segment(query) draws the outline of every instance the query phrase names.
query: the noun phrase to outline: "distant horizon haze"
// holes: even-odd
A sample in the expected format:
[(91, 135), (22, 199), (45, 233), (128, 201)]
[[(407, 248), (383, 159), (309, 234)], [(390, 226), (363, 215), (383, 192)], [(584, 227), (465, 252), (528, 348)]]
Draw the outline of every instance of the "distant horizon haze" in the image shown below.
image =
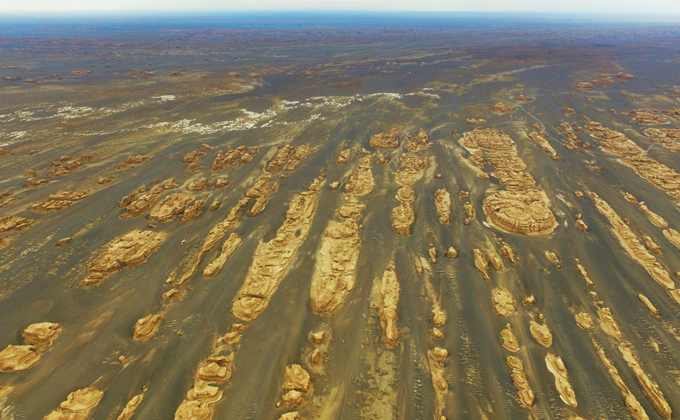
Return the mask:
[(0, 12), (31, 13), (83, 14), (101, 12), (157, 13), (186, 11), (199, 12), (281, 12), (285, 11), (296, 12), (308, 11), (319, 12), (478, 12), (556, 13), (614, 15), (629, 15), (660, 16), (680, 15), (680, 1), (658, 0), (648, 0), (644, 2), (628, 0), (619, 1), (613, 0), (572, 0), (567, 2), (552, 0), (517, 0), (513, 1), (501, 0), (429, 0), (416, 2), (404, 0), (346, 0), (342, 2), (330, 2), (322, 4), (314, 0), (260, 0), (255, 5), (251, 2), (238, 3), (213, 0), (196, 0), (189, 2), (185, 0), (103, 0), (95, 2), (87, 0), (66, 0), (59, 2), (48, 0), (37, 0), (30, 2), (20, 2), (0, 1)]

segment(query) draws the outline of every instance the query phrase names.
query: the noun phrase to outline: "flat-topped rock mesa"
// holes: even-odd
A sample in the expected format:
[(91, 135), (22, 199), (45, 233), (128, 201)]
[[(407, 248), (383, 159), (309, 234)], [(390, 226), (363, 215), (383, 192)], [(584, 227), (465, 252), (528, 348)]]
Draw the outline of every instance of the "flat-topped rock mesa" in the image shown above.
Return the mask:
[(47, 415), (43, 420), (85, 420), (89, 418), (89, 413), (97, 406), (104, 395), (104, 392), (92, 387), (86, 387), (72, 392), (67, 396), (66, 400), (61, 403), (59, 407)]
[(518, 189), (514, 190), (504, 190), (489, 194), (483, 202), (483, 210), (491, 224), (507, 232), (531, 235), (552, 233), (558, 225), (555, 217), (549, 207), (549, 201), (546, 195), (541, 191), (526, 189)]
[(641, 386), (644, 393), (660, 416), (666, 419), (670, 419), (672, 415), (672, 410), (658, 386), (643, 370), (630, 348), (629, 348), (623, 343), (619, 343), (619, 349), (622, 354), (624, 359), (632, 370)]
[(148, 340), (154, 336), (159, 329), (163, 318), (161, 314), (151, 314), (147, 316), (138, 320), (135, 324), (133, 328), (133, 341), (143, 342)]
[(7, 216), (0, 217), (0, 233), (3, 233), (13, 231), (22, 231), (27, 229), (34, 225), (37, 221), (30, 219), (14, 215), (9, 215)]
[(414, 153), (418, 153), (423, 150), (427, 149), (429, 146), (427, 142), (429, 138), (428, 134), (422, 127), (418, 133), (416, 139), (409, 135), (408, 137), (408, 141), (407, 145), (409, 152)]
[(119, 164), (118, 167), (119, 170), (123, 170), (133, 168), (149, 161), (151, 158), (147, 155), (138, 155), (136, 156), (130, 156), (124, 161)]
[(50, 180), (46, 179), (28, 178), (26, 181), (25, 188), (30, 189), (35, 189), (47, 184)]
[(526, 407), (532, 407), (535, 399), (534, 393), (529, 384), (520, 359), (514, 356), (507, 356), (507, 365), (512, 369), (511, 375), (514, 383), (518, 391), (518, 394), (522, 403)]
[(0, 351), (0, 372), (20, 372), (31, 368), (40, 358), (40, 354), (35, 346), (31, 345), (8, 345), (6, 348)]
[(231, 149), (227, 150), (224, 154), (219, 151), (211, 167), (211, 171), (219, 171), (223, 170), (232, 165), (240, 161), (245, 154), (247, 154), (252, 157), (252, 153), (248, 153), (248, 148), (245, 146), (240, 146), (235, 149)]
[(667, 149), (680, 154), (680, 129), (664, 128), (659, 129), (655, 128), (649, 128), (644, 130), (644, 134), (648, 136), (653, 142), (662, 144)]
[(203, 269), (202, 276), (205, 278), (209, 278), (215, 276), (222, 268), (231, 254), (233, 253), (243, 240), (235, 233), (231, 233), (229, 237), (224, 242), (221, 248), (220, 254)]
[(202, 157), (206, 155), (206, 154), (207, 153), (202, 150), (198, 149), (199, 150), (194, 150), (188, 153), (183, 157), (182, 162), (187, 163), (193, 163), (197, 161)]
[(370, 138), (370, 144), (372, 148), (378, 149), (391, 148), (395, 148), (399, 146), (399, 138), (398, 140), (399, 131), (393, 128), (389, 131), (375, 134)]
[(574, 407), (578, 405), (575, 394), (571, 385), (569, 382), (568, 373), (566, 368), (561, 358), (550, 353), (548, 353), (545, 358), (548, 369), (555, 377), (555, 386), (563, 402), (568, 405)]
[(636, 124), (646, 124), (651, 125), (662, 124), (666, 124), (670, 122), (667, 118), (641, 110), (630, 110), (626, 115), (630, 117), (632, 122)]
[(304, 159), (308, 156), (311, 150), (308, 146), (304, 145), (295, 148), (295, 152), (294, 153), (286, 165), (284, 169), (286, 171), (293, 171), (300, 163)]
[(467, 124), (479, 125), (484, 124), (487, 122), (486, 120), (481, 118), (477, 119), (473, 118), (467, 118), (464, 122)]
[(411, 197), (412, 193), (410, 187), (423, 177), (425, 170), (428, 165), (428, 161), (426, 157), (411, 156), (409, 157), (402, 157), (401, 169), (397, 171), (395, 178), (397, 184), (401, 187), (397, 197), (401, 204), (392, 210), (391, 217), (393, 229), (398, 235), (405, 236), (410, 236), (410, 227), (415, 220), (415, 215), (413, 207), (410, 203), (415, 197)]
[(505, 288), (496, 288), (492, 290), (492, 297), (493, 309), (496, 314), (500, 316), (507, 316), (515, 312), (515, 300), (509, 290)]
[(232, 313), (238, 318), (245, 321), (253, 320), (267, 308), (271, 298), (276, 291), (280, 282), (286, 274), (289, 266), (295, 257), (298, 249), (306, 238), (318, 206), (318, 201), (325, 179), (319, 177), (312, 182), (308, 189), (293, 197), (286, 214), (286, 219), (278, 230), (275, 237), (270, 242), (261, 242), (256, 248), (251, 265), (245, 280), (234, 299)]
[(451, 207), (451, 200), (449, 192), (444, 189), (439, 189), (434, 192), (435, 198), (435, 204), (439, 218), (440, 223), (444, 225), (450, 223)]
[(336, 164), (341, 165), (343, 165), (347, 163), (349, 159), (351, 151), (351, 149), (347, 149), (340, 151), (336, 159)]
[(35, 203), (29, 206), (30, 210), (36, 213), (47, 213), (61, 210), (70, 206), (76, 202), (84, 199), (90, 195), (86, 190), (61, 190), (56, 193), (48, 196), (45, 200)]
[(489, 108), (490, 111), (495, 113), (502, 114), (515, 112), (515, 108), (505, 102), (501, 101), (496, 103), (496, 104)]
[(60, 324), (48, 322), (39, 322), (41, 323), (30, 324), (22, 333), (22, 337), (26, 345), (32, 345), (39, 349), (50, 346), (54, 340), (56, 340), (63, 330)]
[(395, 345), (398, 338), (397, 322), (398, 318), (398, 306), (400, 291), (400, 287), (395, 270), (394, 263), (390, 263), (384, 272), (382, 278), (376, 278), (374, 282), (373, 298), (374, 306), (379, 310), (381, 328), (383, 332), (382, 337), (382, 341), (386, 346), (391, 347)]
[(176, 217), (184, 213), (188, 205), (194, 198), (190, 195), (182, 193), (178, 193), (166, 197), (154, 206), (149, 213), (148, 220), (163, 223), (170, 222)]
[(166, 232), (134, 230), (111, 241), (98, 251), (88, 266), (89, 277), (82, 281), (82, 285), (89, 286), (98, 284), (108, 276), (125, 268), (133, 268), (145, 263), (152, 254), (157, 250), (167, 237)]
[(299, 407), (305, 405), (307, 400), (311, 399), (313, 392), (313, 388), (310, 375), (303, 367), (297, 364), (294, 364), (286, 367), (282, 386), (283, 394), (282, 398), (285, 404), (289, 407)]
[(296, 148), (291, 145), (285, 145), (278, 149), (276, 154), (268, 164), (265, 171), (272, 173), (278, 171), (281, 167), (285, 165), (291, 155), (295, 152)]
[(595, 192), (587, 192), (594, 202), (599, 212), (607, 217), (613, 227), (613, 232), (630, 257), (644, 268), (654, 280), (669, 290), (675, 289), (675, 285), (668, 272), (660, 265), (656, 259), (640, 242), (638, 238), (631, 229), (606, 201), (602, 200)]

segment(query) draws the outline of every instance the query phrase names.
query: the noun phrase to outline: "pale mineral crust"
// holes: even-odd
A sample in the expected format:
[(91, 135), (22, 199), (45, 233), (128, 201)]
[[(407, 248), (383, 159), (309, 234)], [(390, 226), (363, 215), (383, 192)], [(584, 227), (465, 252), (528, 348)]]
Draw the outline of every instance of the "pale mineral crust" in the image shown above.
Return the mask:
[(650, 275), (656, 281), (663, 286), (670, 290), (675, 289), (675, 285), (667, 271), (661, 266), (653, 255), (642, 245), (637, 237), (630, 228), (608, 203), (602, 199), (594, 192), (587, 192), (595, 203), (596, 207), (600, 213), (607, 217), (613, 227), (613, 231), (620, 243), (632, 259), (642, 266)]
[(515, 312), (515, 300), (509, 290), (505, 288), (496, 288), (492, 290), (492, 298), (493, 308), (495, 313), (500, 316), (507, 316)]
[(440, 217), (439, 220), (441, 224), (447, 224), (450, 222), (451, 206), (451, 200), (449, 192), (444, 189), (439, 189), (434, 192), (435, 198), (435, 205), (438, 213)]
[(552, 345), (552, 335), (546, 324), (541, 325), (532, 320), (530, 323), (530, 331), (532, 336), (538, 343), (547, 348)]
[(143, 342), (148, 340), (154, 336), (160, 327), (162, 320), (162, 315), (158, 314), (151, 314), (147, 316), (138, 320), (135, 325), (133, 329), (133, 339), (139, 342)]
[(555, 377), (555, 386), (563, 402), (568, 405), (574, 407), (578, 405), (574, 391), (568, 379), (568, 372), (561, 358), (550, 353), (548, 353), (545, 358), (548, 369)]
[(670, 419), (672, 414), (671, 408), (658, 386), (644, 371), (630, 349), (624, 343), (620, 343), (619, 347), (624, 359), (632, 370), (641, 386), (643, 391), (660, 416), (666, 419)]
[(400, 288), (394, 268), (394, 264), (390, 263), (383, 275), (382, 279), (376, 278), (377, 288), (377, 294), (376, 299), (380, 317), (380, 321), (383, 333), (382, 339), (384, 344), (389, 347), (395, 346), (398, 336), (397, 326), (398, 314), (398, 305)]
[(87, 387), (70, 393), (65, 401), (63, 401), (57, 409), (53, 411), (44, 418), (46, 420), (85, 420), (89, 418), (90, 411), (96, 407), (105, 393), (92, 387)]
[(27, 229), (35, 224), (36, 222), (35, 220), (29, 219), (23, 217), (12, 215), (0, 217), (0, 233), (11, 231), (21, 231)]
[(70, 206), (76, 202), (84, 199), (90, 194), (86, 191), (82, 190), (61, 190), (56, 193), (49, 196), (44, 200), (33, 204), (29, 206), (30, 210), (36, 213), (47, 213), (61, 210)]
[(304, 145), (295, 148), (295, 152), (285, 167), (285, 171), (293, 171), (300, 163), (304, 159), (308, 156), (311, 150), (308, 146)]
[(514, 356), (508, 356), (507, 363), (512, 370), (511, 376), (515, 385), (518, 390), (518, 394), (523, 405), (527, 407), (533, 406), (535, 395), (529, 384), (520, 359)]
[(399, 141), (398, 137), (397, 137), (399, 133), (397, 129), (393, 129), (388, 132), (379, 133), (372, 136), (370, 142), (371, 147), (378, 149), (385, 148), (395, 148), (399, 146)]
[(167, 233), (150, 231), (134, 230), (113, 240), (102, 248), (88, 265), (89, 277), (83, 281), (83, 285), (94, 285), (99, 283), (108, 275), (117, 272), (124, 268), (132, 268), (140, 265), (146, 262), (149, 257), (157, 250), (167, 237)]
[(279, 170), (286, 162), (289, 158), (295, 151), (295, 147), (291, 145), (285, 145), (278, 149), (276, 154), (269, 163), (266, 168), (266, 172), (275, 172)]
[(223, 243), (220, 254), (210, 263), (205, 267), (202, 273), (202, 277), (209, 278), (215, 276), (222, 268), (229, 257), (241, 243), (242, 239), (235, 233), (231, 233), (229, 237)]
[(278, 230), (275, 237), (270, 242), (261, 242), (257, 247), (254, 254), (253, 260), (245, 280), (234, 299), (232, 313), (238, 318), (245, 321), (253, 320), (266, 309), (280, 282), (287, 272), (290, 264), (296, 256), (297, 250), (306, 238), (318, 206), (318, 202), (322, 187), (325, 183), (324, 179), (320, 177), (312, 182), (308, 189), (293, 197), (286, 214), (286, 219)]
[(184, 213), (188, 205), (193, 199), (191, 195), (180, 193), (168, 196), (156, 204), (151, 210), (148, 216), (149, 220), (163, 223), (172, 221), (176, 217)]
[(637, 399), (624, 382), (613, 363), (609, 360), (601, 347), (594, 342), (594, 344), (597, 349), (599, 357), (607, 369), (609, 374), (616, 385), (622, 392), (625, 404), (633, 416), (637, 420), (648, 420), (649, 418), (644, 409), (640, 404)]

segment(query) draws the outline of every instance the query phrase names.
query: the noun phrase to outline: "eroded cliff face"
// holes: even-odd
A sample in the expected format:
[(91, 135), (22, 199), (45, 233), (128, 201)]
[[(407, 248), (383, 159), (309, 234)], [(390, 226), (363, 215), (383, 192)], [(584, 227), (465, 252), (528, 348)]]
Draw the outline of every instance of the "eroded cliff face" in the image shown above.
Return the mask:
[(288, 271), (288, 267), (296, 256), (296, 251), (306, 238), (318, 206), (318, 202), (325, 179), (319, 177), (314, 180), (308, 189), (297, 195), (291, 200), (284, 223), (277, 231), (275, 238), (268, 242), (263, 242), (259, 244), (254, 254), (253, 261), (245, 280), (234, 300), (232, 312), (237, 318), (246, 321), (253, 320), (266, 309), (280, 282)]

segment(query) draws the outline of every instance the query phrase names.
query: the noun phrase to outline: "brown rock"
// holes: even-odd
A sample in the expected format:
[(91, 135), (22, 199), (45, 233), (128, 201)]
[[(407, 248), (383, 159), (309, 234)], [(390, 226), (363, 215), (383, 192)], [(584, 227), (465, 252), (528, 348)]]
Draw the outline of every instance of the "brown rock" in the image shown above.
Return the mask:
[(61, 210), (70, 206), (76, 202), (85, 198), (90, 194), (86, 191), (82, 190), (61, 190), (56, 193), (49, 196), (44, 200), (33, 204), (29, 206), (30, 210), (36, 213), (47, 213)]
[(507, 316), (515, 312), (515, 302), (514, 298), (508, 289), (504, 288), (496, 288), (492, 290), (492, 298), (493, 308), (495, 313), (500, 316)]
[(393, 129), (388, 132), (379, 133), (372, 136), (370, 142), (371, 147), (378, 149), (387, 148), (395, 148), (399, 146), (399, 141), (398, 137), (397, 137), (399, 133), (397, 129)]
[(530, 330), (531, 334), (538, 343), (545, 347), (550, 347), (552, 344), (552, 335), (548, 329), (547, 325), (540, 325), (534, 321), (530, 321)]
[(151, 210), (148, 216), (148, 220), (164, 223), (172, 221), (176, 217), (184, 213), (193, 197), (189, 195), (179, 193), (168, 196), (155, 205)]
[(205, 268), (202, 273), (202, 277), (209, 278), (215, 276), (222, 268), (226, 261), (229, 257), (235, 250), (240, 244), (242, 240), (236, 233), (231, 233), (229, 237), (225, 241), (222, 246), (221, 250), (220, 255), (216, 258), (209, 264)]
[(568, 380), (568, 372), (561, 358), (550, 353), (548, 353), (545, 359), (548, 370), (554, 375), (556, 388), (559, 393), (561, 398), (565, 404), (574, 407), (578, 406), (575, 394)]
[(141, 342), (147, 341), (154, 336), (160, 327), (163, 317), (159, 314), (151, 314), (147, 316), (138, 320), (135, 325), (133, 329), (133, 340)]

